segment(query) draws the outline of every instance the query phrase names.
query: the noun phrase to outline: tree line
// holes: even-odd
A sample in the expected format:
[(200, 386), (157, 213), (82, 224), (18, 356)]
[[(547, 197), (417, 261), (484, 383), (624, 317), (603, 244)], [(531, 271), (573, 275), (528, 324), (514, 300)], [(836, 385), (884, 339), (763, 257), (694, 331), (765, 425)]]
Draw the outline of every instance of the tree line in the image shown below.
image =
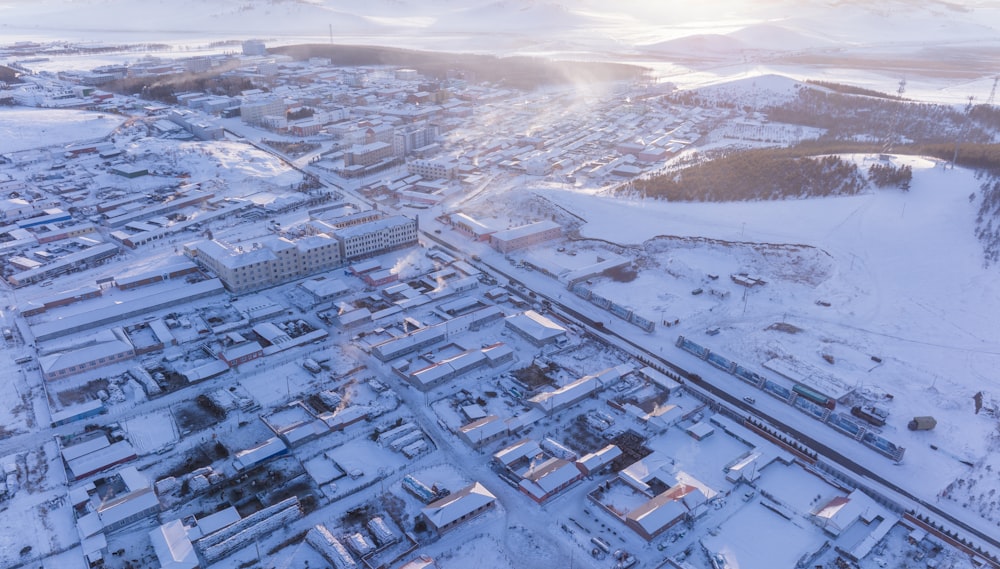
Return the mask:
[[(1000, 171), (994, 171), (986, 176), (980, 187), (980, 197), (981, 201), (976, 220), (975, 234), (982, 244), (984, 252), (984, 263), (988, 266), (1000, 262)], [(974, 200), (976, 196), (972, 194), (969, 199)]]
[(851, 95), (855, 95), (879, 98), (883, 99), (900, 100), (900, 97), (896, 95), (891, 95), (883, 92), (850, 85), (826, 81), (809, 79), (806, 83), (819, 86), (840, 93)]
[(912, 167), (908, 165), (895, 166), (889, 163), (877, 163), (871, 165), (868, 170), (868, 179), (878, 187), (881, 188), (892, 186), (899, 187), (905, 191), (909, 190), (912, 179)]
[(813, 197), (858, 194), (868, 184), (855, 164), (835, 156), (811, 157), (803, 155), (795, 149), (758, 149), (730, 153), (716, 159), (700, 163), (679, 171), (635, 180), (631, 187), (644, 195), (674, 201), (735, 201), (784, 199), (794, 197)]
[(497, 83), (511, 88), (530, 89), (542, 86), (582, 82), (599, 82), (637, 79), (649, 73), (649, 68), (634, 65), (606, 62), (578, 62), (523, 56), (502, 57), (480, 54), (432, 52), (389, 47), (316, 44), (271, 47), (268, 52), (288, 55), (300, 61), (315, 57), (328, 58), (334, 66), (361, 66), (386, 65), (413, 68), (425, 76), (441, 79), (453, 76), (479, 81)]
[(927, 144), (951, 142), (958, 140), (983, 141), (991, 139), (992, 127), (979, 122), (983, 115), (963, 112), (947, 105), (911, 102), (903, 100), (856, 96), (837, 92), (825, 92), (815, 89), (800, 89), (793, 100), (765, 108), (764, 112), (771, 121), (821, 128), (827, 131), (822, 138), (833, 140), (883, 139), (893, 134), (899, 141)]

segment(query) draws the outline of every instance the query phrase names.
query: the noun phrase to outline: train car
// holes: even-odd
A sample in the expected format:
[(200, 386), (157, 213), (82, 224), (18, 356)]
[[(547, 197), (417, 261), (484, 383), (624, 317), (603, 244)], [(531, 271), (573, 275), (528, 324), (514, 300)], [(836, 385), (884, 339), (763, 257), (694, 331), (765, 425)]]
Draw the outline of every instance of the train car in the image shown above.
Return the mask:
[(817, 392), (801, 384), (795, 384), (793, 387), (793, 391), (802, 397), (818, 405), (833, 410), (836, 406), (836, 401), (832, 398)]
[(852, 415), (860, 418), (875, 426), (879, 426), (880, 427), (885, 425), (888, 412), (880, 408), (869, 405), (862, 405), (858, 406), (854, 406), (851, 410)]

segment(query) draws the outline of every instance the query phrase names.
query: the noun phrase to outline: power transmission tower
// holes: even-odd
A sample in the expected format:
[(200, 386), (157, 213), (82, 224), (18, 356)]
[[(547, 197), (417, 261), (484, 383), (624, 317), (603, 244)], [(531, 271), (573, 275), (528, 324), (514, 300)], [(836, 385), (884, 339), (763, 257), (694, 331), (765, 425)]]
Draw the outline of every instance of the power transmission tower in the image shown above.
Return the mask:
[(897, 105), (892, 117), (889, 130), (882, 146), (882, 154), (890, 154), (896, 141), (899, 118), (902, 111), (902, 96), (905, 92), (906, 78), (900, 80), (897, 92)]
[(994, 103), (998, 82), (1000, 82), (1000, 75), (995, 76), (991, 91), (989, 96), (985, 104), (988, 106), (992, 106)]
[(965, 121), (963, 126), (959, 130), (958, 136), (956, 140), (951, 168), (954, 169), (956, 163), (960, 145), (964, 140), (971, 129), (971, 114), (973, 107), (974, 96), (970, 95), (965, 110)]

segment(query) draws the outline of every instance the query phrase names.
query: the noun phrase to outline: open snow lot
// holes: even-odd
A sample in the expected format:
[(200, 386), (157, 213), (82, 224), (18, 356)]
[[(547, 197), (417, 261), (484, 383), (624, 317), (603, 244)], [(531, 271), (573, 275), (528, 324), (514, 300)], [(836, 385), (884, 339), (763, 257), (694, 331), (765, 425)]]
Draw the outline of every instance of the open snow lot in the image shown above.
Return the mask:
[[(264, 406), (271, 407), (291, 400), (298, 394), (310, 391), (316, 381), (315, 377), (310, 374), (301, 367), (301, 359), (306, 358), (304, 353), (299, 360), (285, 363), (273, 363), (265, 359), (247, 363), (242, 366), (240, 383), (244, 386), (254, 399)], [(282, 359), (284, 355), (278, 355), (276, 359)]]
[(56, 491), (33, 494), (23, 491), (7, 504), (0, 516), (0, 566), (13, 567), (22, 562), (37, 559), (50, 553), (55, 552), (74, 544), (78, 539), (71, 507), (57, 489)]
[[(204, 180), (219, 176), (236, 185), (234, 193), (251, 194), (260, 190), (274, 187), (287, 188), (302, 181), (302, 174), (284, 164), (281, 160), (244, 143), (223, 141), (209, 143), (197, 141), (184, 142), (147, 138), (143, 138), (127, 145), (126, 149), (140, 156), (164, 157), (173, 167), (188, 170), (193, 180)], [(274, 198), (262, 201), (269, 202)]]
[[(637, 202), (554, 189), (539, 191), (546, 198), (586, 220), (581, 235), (631, 245), (670, 242), (626, 285), (607, 279), (596, 280), (593, 289), (613, 300), (627, 301), (634, 309), (681, 319), (677, 328), (660, 327), (654, 334), (668, 344), (684, 333), (717, 352), (762, 371), (760, 364), (777, 355), (789, 355), (841, 378), (860, 398), (888, 406), (891, 415), (882, 435), (907, 448), (903, 467), (921, 473), (908, 481), (931, 498), (969, 467), (959, 461), (975, 462), (988, 453), (996, 420), (974, 412), (972, 396), (982, 389), (989, 397), (991, 372), (1000, 362), (995, 320), (1000, 290), (997, 268), (983, 268), (981, 249), (972, 232), (976, 207), (968, 197), (979, 188), (971, 170), (945, 169), (939, 161), (899, 156), (894, 162), (911, 165), (915, 175), (911, 191), (880, 190), (853, 197), (741, 203), (670, 203), (646, 200)], [(728, 280), (735, 270), (760, 274), (768, 284), (746, 290)], [(911, 433), (905, 425), (915, 415), (934, 415), (939, 420), (936, 431)], [(664, 353), (685, 366), (694, 365), (694, 358), (668, 347)], [(723, 334), (709, 338), (703, 334), (711, 326), (719, 326)], [(798, 329), (792, 333), (771, 325), (784, 322)], [(931, 461), (941, 465), (930, 472), (920, 466)], [(711, 294), (711, 288), (730, 293), (726, 299)], [(691, 296), (694, 287), (704, 288), (704, 294)], [(869, 158), (856, 157), (864, 169)]]
[(24, 431), (33, 425), (34, 419), (30, 404), (22, 394), (26, 387), (23, 374), (18, 372), (19, 366), (13, 363), (13, 358), (4, 358), (2, 370), (5, 377), (11, 379), (0, 386), (0, 400), (11, 403), (0, 407), (0, 435), (5, 436), (12, 433)]
[(178, 438), (177, 428), (169, 410), (161, 410), (142, 415), (133, 419), (123, 422), (122, 425), (138, 454), (147, 454), (177, 442)]
[(811, 512), (824, 498), (828, 499), (835, 495), (843, 494), (818, 477), (808, 472), (795, 463), (790, 465), (779, 462), (773, 462), (762, 469), (757, 488), (774, 496), (784, 504), (799, 512)]
[(124, 121), (125, 117), (109, 114), (76, 110), (32, 109), (18, 107), (0, 109), (0, 153), (13, 152), (43, 147), (60, 146), (76, 141), (101, 139), (107, 136)]
[(408, 461), (405, 456), (400, 453), (389, 450), (366, 438), (357, 438), (337, 447), (329, 450), (325, 453), (327, 457), (338, 465), (340, 469), (349, 474), (348, 478), (338, 481), (336, 492), (337, 496), (345, 496), (361, 489), (366, 488), (383, 479), (390, 473), (396, 472), (405, 466)]
[(441, 554), (436, 560), (436, 564), (443, 569), (462, 569), (472, 567), (480, 567), (494, 569), (511, 569), (515, 566), (504, 550), (502, 545), (497, 538), (491, 535), (477, 534), (476, 538), (462, 542), (460, 546)]
[(44, 558), (42, 567), (45, 569), (87, 569), (87, 565), (80, 547), (74, 547), (63, 552)]
[(826, 538), (819, 529), (801, 520), (786, 520), (771, 510), (756, 504), (739, 511), (720, 526), (718, 535), (709, 535), (701, 540), (710, 555), (717, 555), (726, 560), (723, 564), (744, 569), (766, 569), (774, 567), (794, 567), (801, 556), (817, 551)]
[(719, 433), (699, 441), (677, 429), (672, 429), (662, 435), (648, 440), (646, 444), (652, 450), (661, 452), (668, 456), (689, 473), (712, 488), (721, 491), (728, 491), (732, 484), (726, 480), (724, 468), (749, 450), (749, 447), (731, 436)]

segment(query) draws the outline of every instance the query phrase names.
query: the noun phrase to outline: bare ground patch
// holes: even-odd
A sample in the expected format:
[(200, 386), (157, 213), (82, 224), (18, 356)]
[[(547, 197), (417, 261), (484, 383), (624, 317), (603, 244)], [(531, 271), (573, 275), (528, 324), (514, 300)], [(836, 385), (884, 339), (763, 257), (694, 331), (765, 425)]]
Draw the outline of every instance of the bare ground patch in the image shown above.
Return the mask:
[(790, 334), (795, 334), (799, 333), (803, 331), (803, 329), (788, 323), (784, 322), (776, 322), (768, 326), (765, 330), (771, 330), (778, 331)]

